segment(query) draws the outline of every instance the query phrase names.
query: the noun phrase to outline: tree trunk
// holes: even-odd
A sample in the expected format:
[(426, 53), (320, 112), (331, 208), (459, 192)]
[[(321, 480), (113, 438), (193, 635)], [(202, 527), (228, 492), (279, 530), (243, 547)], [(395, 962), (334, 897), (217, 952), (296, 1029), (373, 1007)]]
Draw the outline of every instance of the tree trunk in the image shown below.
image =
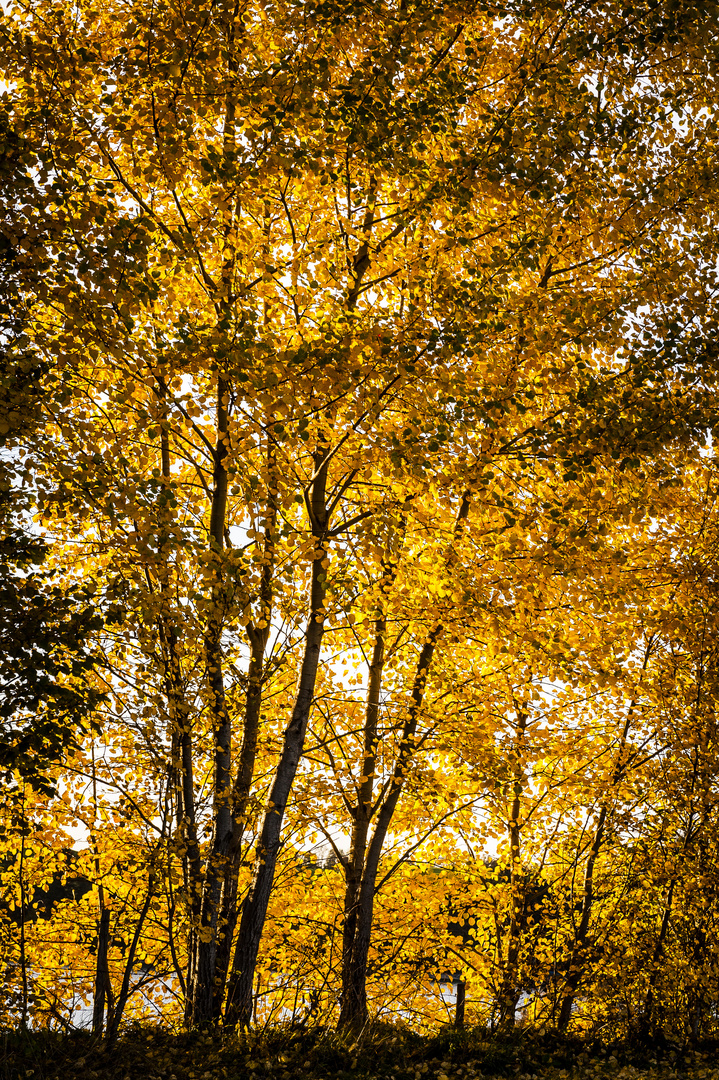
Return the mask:
[(518, 729), (514, 755), (513, 771), (514, 775), (513, 793), (508, 829), (510, 845), (510, 921), (505, 968), (499, 994), (499, 1028), (505, 1030), (514, 1029), (517, 1002), (519, 998), (518, 979), (518, 967), (521, 943), (522, 915), (524, 907), (523, 880), (521, 869), (521, 831), (520, 818), (524, 779), (522, 757), (522, 744), (526, 730), (528, 715), (520, 707), (517, 711), (518, 719)]
[[(110, 909), (106, 907), (104, 887), (101, 882), (101, 873), (99, 856), (96, 847), (94, 860), (96, 881), (98, 885), (98, 904), (99, 912), (95, 982), (94, 988), (92, 1030), (93, 1035), (101, 1036), (105, 1025), (105, 1012), (107, 1006), (107, 1024), (112, 1025), (114, 1018), (113, 1000), (108, 961), (110, 914)], [(95, 747), (93, 739), (91, 747), (93, 804), (94, 808), (94, 828), (97, 827), (98, 810)]]
[(101, 1035), (104, 1027), (106, 998), (109, 985), (108, 955), (110, 916), (110, 910), (101, 904), (98, 932), (95, 983), (94, 987), (92, 1033), (96, 1036)]
[(649, 983), (639, 1022), (639, 1038), (646, 1038), (650, 1035), (652, 1014), (654, 1007), (654, 1000), (659, 972), (659, 963), (662, 956), (671, 918), (674, 893), (677, 879), (673, 877), (670, 882), (666, 897), (660, 930), (655, 945), (652, 956)]
[[(279, 850), (279, 838), (287, 801), (303, 748), (316, 679), (324, 627), (325, 576), (319, 566), (325, 556), (329, 516), (326, 501), (326, 486), (329, 461), (326, 446), (314, 454), (315, 478), (307, 504), (315, 542), (309, 613), (304, 654), (293, 714), (285, 733), (282, 753), (271, 794), (269, 809), (264, 819), (256, 856), (252, 884), (244, 902), (225, 1008), (225, 1024), (247, 1028), (252, 1021), (252, 991), (255, 967)], [(362, 225), (363, 239), (351, 264), (351, 282), (346, 303), (349, 313), (355, 310), (361, 287), (370, 264), (370, 238), (375, 218), (377, 179), (371, 177), (367, 205)], [(223, 963), (228, 963), (235, 917), (236, 869), (234, 865), (226, 888), (227, 910)], [(219, 1010), (221, 988), (218, 984), (215, 1009)], [(239, 845), (235, 849), (235, 862), (239, 859)]]
[(345, 888), (342, 957), (342, 981), (344, 1002), (344, 988), (353, 986), (353, 949), (358, 923), (361, 887), (372, 808), (377, 742), (377, 734), (380, 697), (385, 650), (386, 619), (380, 614), (375, 623), (375, 639), (369, 673), (369, 681), (365, 719), (362, 771), (358, 792), (358, 802), (354, 812), (350, 851), (345, 867)]
[[(594, 896), (594, 872), (604, 839), (610, 804), (605, 800), (601, 807), (584, 874), (580, 918), (570, 956), (562, 1001), (557, 1022), (558, 1030), (565, 1031), (570, 1021), (574, 1002), (583, 977), (586, 960), (586, 953)], [(609, 786), (609, 792), (614, 790), (626, 773), (630, 761), (626, 758), (627, 741), (636, 701), (632, 700), (629, 706)], [(653, 634), (646, 645), (641, 673), (645, 672), (655, 641)]]
[(272, 442), (268, 438), (268, 498), (264, 532), (264, 556), (260, 585), (260, 608), (258, 624), (248, 623), (246, 630), (250, 644), (250, 657), (242, 742), (232, 796), (231, 832), (221, 896), (212, 1012), (214, 1021), (220, 1020), (237, 918), (237, 900), (238, 876), (242, 858), (242, 837), (245, 828), (256, 760), (264, 675), (264, 655), (269, 637), (273, 600), (273, 577), (278, 506), (276, 492), (277, 473), (276, 456)]
[(384, 841), (403, 787), (408, 763), (413, 753), (415, 737), (429, 671), (437, 642), (444, 628), (439, 623), (430, 633), (421, 651), (411, 694), (408, 716), (404, 726), (398, 756), (389, 790), (379, 813), (368, 851), (356, 905), (356, 920), (353, 937), (346, 961), (343, 965), (343, 979), (340, 1014), (338, 1030), (359, 1030), (366, 1024), (368, 1017), (366, 993), (367, 964), (373, 919), (373, 910), (376, 880)]
[(20, 1024), (23, 1031), (27, 1028), (29, 1000), (25, 924), (26, 914), (25, 868), (26, 832), (25, 803), (25, 790), (23, 785), (22, 799), (21, 834), (21, 842), (19, 860), (20, 911), (19, 915), (20, 937), (21, 998), (21, 1015)]
[(226, 707), (221, 639), (224, 614), (223, 608), (221, 555), (224, 548), (227, 496), (227, 473), (225, 464), (228, 448), (227, 384), (222, 376), (217, 377), (217, 442), (215, 454), (209, 538), (213, 557), (216, 561), (211, 608), (208, 620), (205, 644), (209, 704), (215, 749), (213, 803), (213, 836), (211, 849), (205, 870), (200, 909), (199, 928), (195, 938), (196, 957), (193, 966), (193, 977), (190, 983), (190, 1021), (193, 1026), (202, 1026), (212, 1022), (221, 889), (226, 870), (226, 862), (232, 835), (231, 800), (231, 721)]
[(148, 882), (147, 893), (137, 921), (126, 959), (122, 983), (112, 1018), (108, 1018), (106, 1042), (109, 1046), (115, 1041), (128, 999), (132, 990), (131, 983), (132, 971), (142, 930), (154, 895), (156, 881), (154, 873), (150, 873)]
[(464, 980), (460, 978), (457, 983), (455, 1018), (455, 1026), (458, 1030), (464, 1028), (465, 1020), (466, 985)]
[(580, 984), (584, 968), (584, 952), (586, 947), (594, 897), (594, 871), (603, 841), (608, 810), (606, 802), (601, 808), (584, 874), (580, 921), (576, 933), (569, 961), (569, 968), (558, 1019), (558, 1029), (564, 1032), (570, 1020), (575, 997)]
[[(228, 870), (228, 857), (233, 835), (231, 761), (231, 720), (226, 707), (221, 636), (224, 612), (222, 552), (225, 545), (228, 483), (226, 463), (230, 440), (228, 408), (230, 387), (224, 375), (217, 372), (216, 443), (214, 452), (213, 483), (210, 511), (209, 544), (216, 561), (211, 606), (205, 637), (208, 688), (215, 749), (215, 768), (213, 798), (213, 838), (202, 885), (199, 922), (190, 951), (192, 972), (188, 972), (189, 1018), (192, 1026), (203, 1026), (213, 1022), (221, 897)], [(237, 258), (236, 242), (233, 238), (237, 206), (229, 199), (223, 210), (221, 283), (215, 298), (215, 308), (219, 321), (232, 315), (232, 299)], [(235, 117), (236, 102), (230, 77), (226, 94), (223, 136), (223, 157), (226, 165), (232, 161), (236, 145)], [(239, 20), (239, 0), (234, 0), (232, 20), (228, 25), (227, 66), (229, 77), (235, 74), (238, 61), (238, 41), (242, 32)]]
[[(358, 886), (356, 880), (356, 870), (353, 870), (353, 892), (350, 896), (352, 919), (345, 921), (341, 1001), (338, 1030), (358, 1031), (364, 1027), (368, 1018), (366, 990), (367, 964), (373, 921), (374, 898), (380, 859), (386, 835), (403, 788), (408, 764), (413, 754), (417, 728), (422, 707), (427, 680), (436, 647), (445, 627), (439, 622), (429, 633), (420, 653), (411, 691), (409, 709), (402, 733), (397, 760), (388, 792), (380, 809), (367, 853), (364, 869)], [(467, 492), (463, 497), (454, 530), (454, 540), (458, 536), (469, 512), (470, 498)], [(344, 900), (347, 906), (349, 889)], [(381, 670), (376, 673), (381, 679)], [(349, 931), (353, 928), (351, 939)]]
[(315, 455), (315, 477), (309, 501), (310, 518), (315, 541), (311, 579), (309, 614), (306, 632), (304, 652), (293, 713), (284, 735), (283, 748), (270, 794), (269, 806), (265, 815), (255, 858), (253, 880), (244, 902), (228, 990), (224, 1022), (229, 1026), (249, 1027), (252, 1019), (252, 996), (255, 968), (280, 846), (280, 834), (287, 802), (303, 749), (314, 693), (324, 629), (324, 605), (326, 593), (326, 573), (322, 564), (327, 555), (326, 543), (329, 520), (325, 499), (328, 461), (324, 450)]
[[(190, 713), (185, 696), (177, 630), (168, 613), (172, 603), (168, 567), (162, 558), (159, 562), (159, 586), (164, 606), (158, 621), (158, 633), (162, 650), (165, 672), (164, 678), (170, 723), (171, 751), (169, 782), (174, 798), (177, 834), (181, 844), (180, 851), (184, 887), (189, 911), (191, 928), (188, 946), (188, 963), (185, 1004), (185, 1019), (189, 1021), (191, 1014), (191, 989), (194, 983), (196, 929), (199, 923), (201, 908), (202, 867), (197, 831), (193, 767), (193, 745)], [(161, 427), (161, 469), (163, 479), (168, 488), (172, 481), (170, 445), (166, 404), (168, 393), (165, 379), (157, 374), (158, 397), (163, 404)]]
[(257, 751), (261, 703), (264, 654), (269, 631), (269, 624), (265, 630), (254, 630), (252, 640), (242, 746), (232, 799), (232, 829), (222, 890), (218, 937), (213, 1008), (213, 1019), (220, 1019), (231, 953), (231, 947), (237, 920), (237, 886), (242, 854), (242, 837), (245, 825)]

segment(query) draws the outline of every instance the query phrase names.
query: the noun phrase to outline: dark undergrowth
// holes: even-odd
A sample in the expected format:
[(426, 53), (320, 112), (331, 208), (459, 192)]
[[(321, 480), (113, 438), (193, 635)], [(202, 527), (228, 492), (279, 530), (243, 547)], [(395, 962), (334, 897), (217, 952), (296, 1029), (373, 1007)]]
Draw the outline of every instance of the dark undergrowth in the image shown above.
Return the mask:
[(479, 1029), (458, 1030), (449, 1026), (433, 1037), (422, 1037), (403, 1027), (377, 1024), (357, 1039), (320, 1028), (306, 1030), (278, 1027), (265, 1032), (237, 1035), (221, 1032), (177, 1034), (154, 1027), (129, 1027), (111, 1048), (84, 1032), (8, 1031), (0, 1033), (0, 1080), (189, 1080), (469, 1080), (485, 1077), (507, 1077), (513, 1080), (564, 1080), (569, 1076), (591, 1080), (629, 1079), (641, 1076), (686, 1077), (690, 1080), (719, 1080), (719, 1042), (687, 1047), (680, 1038), (610, 1044), (524, 1030), (501, 1036)]

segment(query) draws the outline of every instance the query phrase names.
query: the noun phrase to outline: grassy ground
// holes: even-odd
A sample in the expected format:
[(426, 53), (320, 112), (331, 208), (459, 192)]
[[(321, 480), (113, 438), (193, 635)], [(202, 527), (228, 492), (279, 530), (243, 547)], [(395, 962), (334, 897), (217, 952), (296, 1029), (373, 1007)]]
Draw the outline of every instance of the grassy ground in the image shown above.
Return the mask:
[(0, 1080), (252, 1080), (480, 1080), (484, 1077), (505, 1077), (509, 1080), (719, 1080), (719, 1047), (706, 1046), (699, 1050), (687, 1050), (668, 1042), (648, 1048), (585, 1046), (576, 1041), (522, 1033), (501, 1040), (478, 1031), (458, 1032), (450, 1028), (434, 1038), (422, 1038), (402, 1029), (384, 1026), (369, 1033), (358, 1043), (322, 1030), (300, 1032), (279, 1028), (263, 1035), (237, 1037), (218, 1033), (178, 1035), (152, 1029), (129, 1030), (110, 1050), (83, 1033), (72, 1034), (5, 1032), (0, 1043)]

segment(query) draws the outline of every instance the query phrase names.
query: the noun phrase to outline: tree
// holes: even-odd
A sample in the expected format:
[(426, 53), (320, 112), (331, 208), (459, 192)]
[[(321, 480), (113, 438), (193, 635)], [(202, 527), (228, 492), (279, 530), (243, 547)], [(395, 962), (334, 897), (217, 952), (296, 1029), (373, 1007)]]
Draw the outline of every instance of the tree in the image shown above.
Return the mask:
[(50, 390), (49, 367), (34, 355), (24, 332), (31, 318), (32, 290), (44, 268), (41, 255), (32, 269), (23, 271), (12, 225), (18, 202), (35, 194), (26, 170), (33, 160), (32, 148), (14, 131), (5, 106), (0, 114), (4, 153), (0, 167), (0, 190), (3, 204), (0, 249), (0, 525), (0, 768), (7, 783), (17, 773), (33, 785), (47, 786), (47, 768), (61, 757), (66, 747), (88, 732), (94, 710), (102, 700), (102, 687), (91, 677), (96, 663), (92, 642), (102, 622), (92, 602), (93, 583), (77, 581), (68, 585), (49, 563), (47, 545), (28, 527), (33, 508), (34, 471), (31, 457), (24, 456), (42, 424), (42, 399)]
[[(154, 5), (33, 0), (15, 4), (2, 18), (7, 133), (22, 149), (4, 233), (27, 308), (22, 351), (45, 370), (51, 391), (40, 403), (44, 438), (32, 443), (36, 506), (56, 542), (74, 546), (73, 572), (95, 582), (97, 604), (119, 616), (101, 635), (110, 727), (126, 732), (175, 831), (166, 848), (169, 880), (178, 875), (188, 934), (184, 980), (188, 1023), (251, 1023), (254, 976), (288, 813), (317, 697), (333, 679), (321, 662), (328, 645), (364, 656), (369, 672), (361, 740), (343, 730), (340, 749), (354, 762), (353, 853), (346, 867), (344, 1025), (364, 1022), (366, 966), (378, 865), (411, 771), (422, 768), (420, 726), (458, 669), (451, 658), (493, 649), (510, 605), (531, 619), (533, 580), (579, 579), (607, 527), (599, 477), (616, 486), (617, 513), (639, 506), (645, 458), (704, 433), (713, 375), (702, 334), (715, 323), (712, 297), (695, 297), (713, 249), (712, 132), (698, 85), (714, 64), (711, 11), (659, 3), (638, 14), (616, 6), (493, 10), (477, 4), (261, 5), (230, 0)], [(382, 685), (403, 707), (373, 817), (363, 812), (372, 790)], [(540, 679), (572, 673), (563, 650), (550, 647)], [(389, 619), (403, 637), (393, 671), (386, 657)], [(512, 848), (514, 904), (520, 890), (516, 828)], [(509, 1002), (516, 976), (513, 958), (502, 995)]]

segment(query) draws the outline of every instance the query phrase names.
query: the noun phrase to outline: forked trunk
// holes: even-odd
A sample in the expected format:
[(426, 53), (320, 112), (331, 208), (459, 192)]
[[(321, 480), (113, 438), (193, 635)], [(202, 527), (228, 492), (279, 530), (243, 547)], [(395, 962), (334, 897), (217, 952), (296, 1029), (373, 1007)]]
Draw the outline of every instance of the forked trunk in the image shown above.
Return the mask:
[[(242, 837), (245, 826), (257, 751), (261, 707), (264, 652), (269, 634), (269, 612), (267, 612), (266, 626), (263, 630), (248, 626), (251, 642), (251, 651), (243, 739), (233, 795), (232, 820), (232, 831), (222, 887), (216, 958), (212, 1012), (214, 1021), (220, 1020), (237, 918), (238, 876), (242, 859)], [(272, 568), (267, 564), (265, 568), (268, 578)]]
[(357, 981), (354, 947), (361, 907), (361, 889), (372, 810), (380, 697), (385, 650), (386, 619), (380, 614), (375, 623), (375, 639), (370, 667), (365, 723), (361, 781), (358, 786), (358, 802), (355, 808), (349, 856), (345, 864), (345, 888), (343, 934), (342, 971), (343, 1002), (346, 993), (353, 994)]
[(603, 841), (607, 815), (607, 806), (605, 803), (601, 809), (591, 848), (585, 869), (580, 921), (575, 934), (575, 938), (569, 961), (569, 968), (565, 984), (565, 990), (560, 1009), (557, 1024), (559, 1030), (564, 1031), (569, 1024), (575, 997), (580, 985), (585, 965), (585, 956), (594, 896), (594, 871)]
[[(563, 995), (557, 1021), (558, 1030), (565, 1031), (570, 1021), (574, 1002), (584, 974), (594, 898), (594, 874), (605, 836), (609, 811), (608, 801), (603, 801), (585, 868), (579, 924), (576, 928), (574, 942), (570, 953)], [(624, 776), (629, 766), (627, 754), (627, 742), (636, 703), (634, 699), (630, 704), (622, 731), (608, 791), (613, 792)], [(645, 649), (642, 672), (645, 670), (656, 639), (652, 634)]]
[(243, 905), (238, 935), (229, 982), (224, 1018), (227, 1026), (248, 1028), (252, 1019), (252, 1003), (255, 969), (280, 847), (280, 835), (287, 803), (303, 749), (314, 693), (324, 629), (324, 606), (326, 594), (326, 571), (322, 564), (326, 557), (326, 541), (329, 519), (325, 501), (327, 470), (326, 451), (316, 454), (316, 474), (309, 503), (310, 515), (315, 542), (311, 577), (310, 600), (304, 652), (293, 713), (284, 735), (282, 751), (272, 787), (256, 853), (252, 883)]
[(409, 712), (403, 730), (398, 757), (387, 796), (379, 812), (370, 843), (354, 909), (354, 933), (350, 942), (348, 933), (344, 943), (342, 996), (338, 1029), (356, 1031), (364, 1027), (368, 1018), (366, 986), (368, 957), (373, 921), (375, 891), (380, 859), (386, 835), (403, 788), (408, 764), (414, 751), (414, 741), (428, 674), (437, 641), (444, 628), (438, 624), (430, 634), (421, 651), (411, 695)]
[[(403, 788), (409, 763), (414, 753), (417, 728), (422, 708), (427, 680), (437, 644), (444, 630), (443, 624), (437, 623), (428, 635), (419, 656), (412, 687), (407, 718), (403, 727), (396, 764), (387, 794), (379, 810), (363, 867), (361, 866), (372, 808), (366, 799), (368, 790), (371, 801), (371, 784), (365, 782), (360, 809), (366, 805), (366, 821), (358, 812), (353, 833), (353, 855), (346, 868), (345, 918), (343, 940), (342, 988), (338, 1030), (359, 1031), (368, 1021), (366, 981), (369, 950), (371, 938), (378, 870), (384, 842)], [(365, 758), (374, 770), (377, 718), (384, 652), (384, 623), (379, 621), (377, 627), (370, 679), (365, 740)], [(456, 540), (468, 515), (470, 502), (469, 493), (464, 494), (454, 529), (454, 536)]]
[(225, 1022), (230, 1026), (248, 1027), (252, 1018), (252, 996), (255, 968), (280, 846), (280, 834), (288, 798), (303, 749), (318, 668), (323, 629), (322, 616), (318, 612), (324, 598), (324, 583), (320, 581), (320, 564), (318, 559), (313, 566), (313, 613), (307, 628), (305, 649), (297, 697), (291, 720), (285, 732), (282, 754), (270, 794), (269, 807), (265, 815), (257, 850), (253, 880), (243, 906), (238, 937), (228, 989)]

